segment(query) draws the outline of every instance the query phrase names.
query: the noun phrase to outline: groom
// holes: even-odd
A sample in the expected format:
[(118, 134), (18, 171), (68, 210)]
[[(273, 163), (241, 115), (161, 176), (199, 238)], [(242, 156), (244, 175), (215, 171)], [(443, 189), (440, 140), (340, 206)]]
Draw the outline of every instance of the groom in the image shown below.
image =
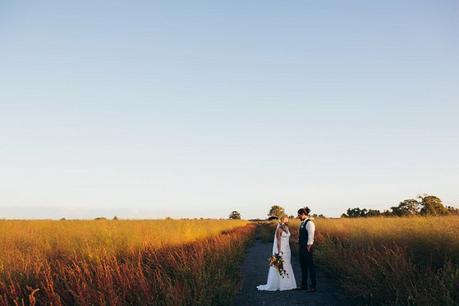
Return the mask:
[[(316, 292), (316, 277), (315, 268), (313, 260), (313, 249), (315, 226), (313, 222), (309, 217), (310, 209), (307, 207), (298, 210), (298, 216), (301, 221), (299, 232), (299, 247), (300, 261), (302, 276), (302, 283), (300, 289), (305, 290), (309, 292)], [(309, 273), (309, 277), (312, 285), (308, 288), (307, 284), (308, 282), (308, 271)]]

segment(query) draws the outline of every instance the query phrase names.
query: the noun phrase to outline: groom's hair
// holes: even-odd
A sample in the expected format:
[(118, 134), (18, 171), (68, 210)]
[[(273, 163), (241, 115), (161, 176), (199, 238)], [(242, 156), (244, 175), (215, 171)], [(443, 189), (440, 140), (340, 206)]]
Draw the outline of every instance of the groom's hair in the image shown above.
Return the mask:
[(298, 214), (301, 215), (306, 214), (304, 215), (309, 215), (309, 214), (311, 210), (307, 207), (303, 208), (301, 208), (298, 210)]

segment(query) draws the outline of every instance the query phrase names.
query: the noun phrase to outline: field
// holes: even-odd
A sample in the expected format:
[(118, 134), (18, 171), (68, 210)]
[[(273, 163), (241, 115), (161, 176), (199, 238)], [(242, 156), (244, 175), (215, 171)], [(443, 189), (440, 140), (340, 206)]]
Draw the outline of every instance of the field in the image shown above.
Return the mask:
[[(197, 220), (128, 221), (120, 220), (102, 221), (0, 221), (0, 305), (44, 304), (63, 305), (115, 305), (138, 304), (161, 305), (230, 305), (240, 282), (239, 268), (246, 248), (254, 236), (256, 224), (243, 221)], [(459, 305), (459, 217), (445, 217), (316, 219), (316, 261), (341, 288), (353, 303), (361, 305)], [(257, 234), (262, 240), (271, 241), (274, 223), (259, 223)], [(292, 248), (296, 251), (298, 220), (292, 220), (290, 226), (292, 233)]]
[[(335, 279), (343, 290), (355, 303), (363, 305), (459, 305), (459, 217), (449, 217), (363, 218), (316, 219), (316, 258), (322, 269), (326, 269), (331, 277)], [(290, 223), (293, 234), (292, 243), (297, 241), (298, 220)], [(265, 224), (262, 238), (266, 240), (272, 237)]]
[(92, 304), (118, 305), (135, 304), (166, 305), (208, 305), (229, 304), (239, 281), (238, 268), (246, 247), (252, 237), (255, 225), (243, 221), (197, 220), (131, 221), (0, 221), (0, 305), (19, 304), (87, 305)]

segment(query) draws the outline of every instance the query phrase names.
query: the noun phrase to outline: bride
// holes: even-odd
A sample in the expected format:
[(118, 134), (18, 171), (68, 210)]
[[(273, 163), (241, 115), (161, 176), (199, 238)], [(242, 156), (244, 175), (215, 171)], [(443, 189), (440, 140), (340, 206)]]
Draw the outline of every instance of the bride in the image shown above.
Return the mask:
[(257, 286), (258, 290), (277, 291), (291, 290), (297, 288), (295, 277), (293, 271), (291, 264), (291, 253), (289, 241), (291, 235), (288, 226), (288, 216), (281, 216), (280, 222), (277, 226), (274, 237), (273, 249), (272, 254), (280, 254), (284, 260), (283, 267), (287, 273), (285, 275), (281, 276), (276, 268), (272, 266), (269, 269), (268, 275), (267, 284)]

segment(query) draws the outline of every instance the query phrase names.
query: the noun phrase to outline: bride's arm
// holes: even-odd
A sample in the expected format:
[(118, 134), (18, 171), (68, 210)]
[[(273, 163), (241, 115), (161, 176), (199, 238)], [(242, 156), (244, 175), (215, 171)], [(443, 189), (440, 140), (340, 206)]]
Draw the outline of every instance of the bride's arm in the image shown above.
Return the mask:
[(276, 230), (277, 250), (279, 251), (276, 253), (280, 254), (281, 250), (281, 238), (282, 230), (279, 226)]

